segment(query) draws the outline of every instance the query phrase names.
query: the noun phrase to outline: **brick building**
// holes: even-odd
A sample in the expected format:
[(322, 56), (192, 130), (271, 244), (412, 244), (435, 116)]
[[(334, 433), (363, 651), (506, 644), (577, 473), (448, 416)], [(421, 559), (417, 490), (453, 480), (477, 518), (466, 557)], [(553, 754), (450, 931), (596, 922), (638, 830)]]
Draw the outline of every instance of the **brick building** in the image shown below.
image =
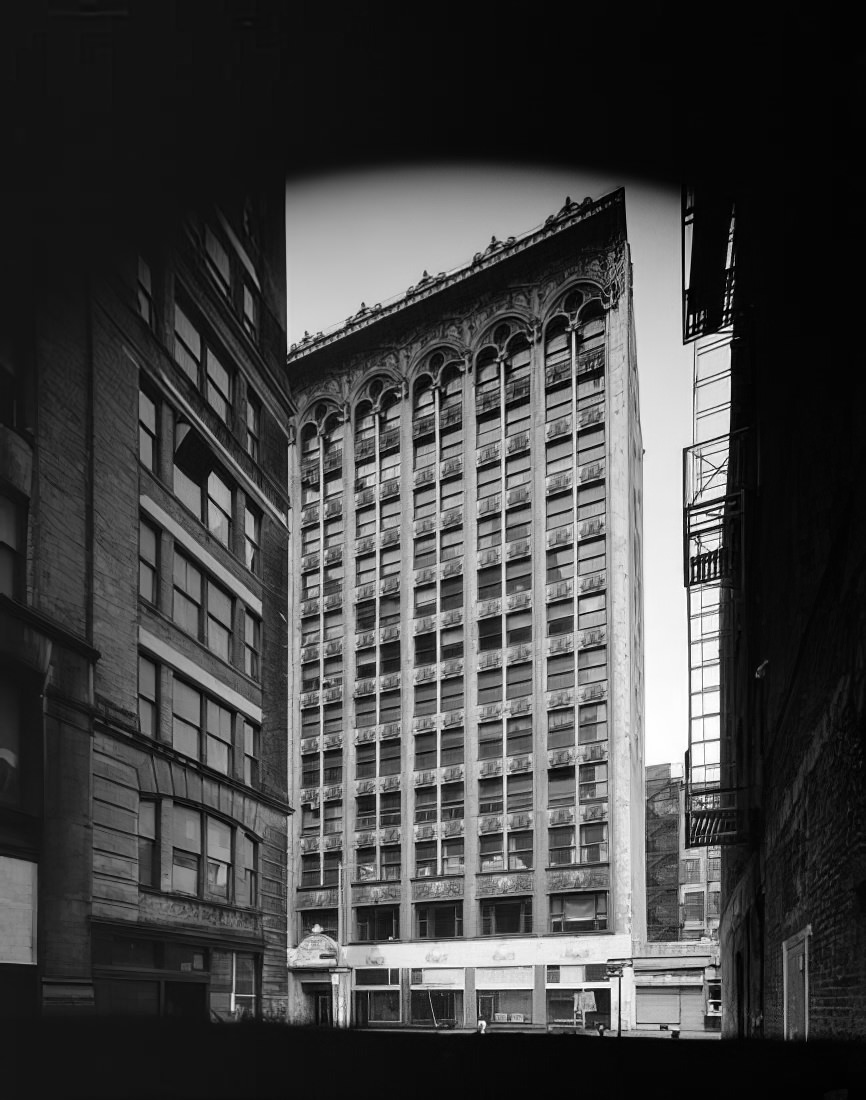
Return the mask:
[[(699, 430), (685, 460), (685, 572), (692, 627), (692, 714), (685, 780), (690, 843), (722, 845), (721, 941), (725, 1035), (797, 1039), (860, 1039), (866, 1018), (866, 788), (864, 766), (866, 590), (864, 584), (864, 383), (856, 355), (841, 345), (848, 326), (829, 325), (813, 345), (803, 271), (844, 270), (837, 247), (848, 235), (818, 234), (822, 256), (804, 257), (794, 231), (814, 192), (798, 172), (783, 180), (759, 158), (746, 178), (699, 176), (684, 197), (685, 268), (684, 337), (696, 342), (696, 410), (714, 415), (715, 430)], [(820, 362), (834, 367), (819, 410), (814, 385), (815, 350)]]
[(0, 744), (0, 1001), (33, 1012), (96, 1012), (231, 1016), (285, 1011), (287, 793), (285, 620), (288, 540), (287, 451), (289, 408), (284, 382), (285, 312), (284, 199), (279, 175), (273, 193), (210, 207), (158, 232), (132, 229), (130, 220), (91, 255), (84, 235), (52, 240), (43, 255), (31, 239), (4, 298), (0, 425), (2, 740)]
[[(533, 234), (492, 243), (466, 267), (423, 280), (394, 303), (363, 309), (337, 331), (295, 344), (287, 357), (300, 418), (290, 486), (302, 509), (292, 533), (293, 798), (300, 806), (292, 825), (290, 1019), (372, 1026), (473, 1027), (482, 1016), (494, 1027), (545, 1028), (579, 1021), (617, 1023), (617, 983), (606, 975), (607, 960), (628, 957), (644, 935), (641, 441), (624, 197), (621, 189), (596, 202), (568, 203)], [(634, 1020), (631, 971), (622, 985), (624, 1026)]]

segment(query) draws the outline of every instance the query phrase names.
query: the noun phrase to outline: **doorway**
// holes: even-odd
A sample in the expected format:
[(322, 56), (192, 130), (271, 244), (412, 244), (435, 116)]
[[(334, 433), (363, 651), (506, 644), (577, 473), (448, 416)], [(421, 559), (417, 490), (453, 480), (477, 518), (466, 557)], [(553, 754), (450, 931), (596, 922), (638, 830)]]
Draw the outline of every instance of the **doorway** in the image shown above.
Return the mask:
[(314, 998), (314, 1021), (316, 1026), (325, 1027), (333, 1027), (333, 1000), (330, 988), (326, 991), (317, 991), (313, 994)]

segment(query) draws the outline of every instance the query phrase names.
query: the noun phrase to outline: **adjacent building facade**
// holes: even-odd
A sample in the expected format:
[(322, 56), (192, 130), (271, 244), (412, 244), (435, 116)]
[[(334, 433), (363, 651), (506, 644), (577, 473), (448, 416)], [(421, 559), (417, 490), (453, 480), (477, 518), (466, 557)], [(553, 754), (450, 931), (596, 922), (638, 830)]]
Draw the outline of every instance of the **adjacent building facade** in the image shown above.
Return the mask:
[(724, 1036), (796, 1039), (859, 1039), (866, 1016), (866, 787), (864, 783), (864, 667), (862, 648), (866, 610), (863, 581), (864, 507), (862, 480), (864, 383), (855, 355), (839, 344), (844, 328), (832, 328), (821, 343), (821, 361), (838, 365), (824, 415), (818, 415), (808, 376), (814, 359), (805, 336), (801, 274), (808, 266), (789, 231), (811, 194), (799, 178), (775, 190), (772, 217), (764, 216), (764, 185), (725, 187), (703, 180), (684, 194), (684, 338), (696, 340), (696, 406), (717, 414), (715, 431), (697, 431), (685, 463), (685, 576), (690, 602), (693, 707), (686, 770), (689, 843), (722, 845), (721, 945)]
[(397, 302), (363, 309), (333, 334), (304, 338), (287, 356), (299, 427), (291, 453), (290, 614), (292, 829), (289, 1020), (370, 1026), (517, 1027), (634, 1024), (633, 976), (626, 967), (620, 1007), (607, 961), (628, 958), (645, 936), (641, 444), (629, 257), (622, 190), (595, 202), (571, 203), (528, 236), (492, 244), (463, 269), (423, 279)]
[(53, 262), (22, 264), (2, 355), (0, 502), (2, 509), (2, 740), (0, 744), (0, 981), (20, 1011), (180, 1015), (214, 1019), (285, 1012), (287, 792), (285, 611), (288, 595), (288, 401), (283, 373), (285, 282), (283, 193), (190, 215), (178, 232), (119, 237), (98, 263)]
[(720, 908), (721, 849), (717, 846), (688, 847), (685, 827), (683, 770), (680, 764), (649, 765), (646, 770), (646, 806), (647, 941), (652, 942), (711, 940), (717, 942)]

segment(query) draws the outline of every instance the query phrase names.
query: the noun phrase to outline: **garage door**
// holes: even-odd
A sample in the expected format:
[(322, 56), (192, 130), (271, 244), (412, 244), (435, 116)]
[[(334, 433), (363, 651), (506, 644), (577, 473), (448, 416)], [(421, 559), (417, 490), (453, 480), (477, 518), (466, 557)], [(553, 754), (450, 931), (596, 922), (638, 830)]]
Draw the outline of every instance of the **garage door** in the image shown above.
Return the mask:
[(638, 1027), (645, 1026), (656, 1028), (661, 1024), (674, 1025), (679, 1024), (680, 1018), (680, 1003), (679, 990), (662, 990), (637, 987), (636, 1010), (636, 1023)]
[(704, 1003), (703, 990), (699, 988), (681, 988), (680, 995), (681, 1029), (685, 1030), (698, 1031), (704, 1031)]

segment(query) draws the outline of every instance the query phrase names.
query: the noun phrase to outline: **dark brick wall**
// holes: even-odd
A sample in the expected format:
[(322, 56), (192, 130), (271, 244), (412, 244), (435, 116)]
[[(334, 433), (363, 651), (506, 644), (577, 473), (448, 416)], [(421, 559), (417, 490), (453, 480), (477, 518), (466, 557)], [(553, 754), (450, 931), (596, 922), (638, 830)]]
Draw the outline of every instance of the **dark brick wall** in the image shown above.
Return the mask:
[[(748, 427), (750, 463), (745, 520), (745, 586), (731, 607), (736, 640), (727, 681), (733, 696), (732, 721), (748, 835), (746, 844), (723, 851), (725, 913), (722, 934), (726, 1033), (736, 1035), (738, 1012), (744, 1032), (774, 1037), (783, 1033), (782, 945), (786, 939), (811, 925), (809, 976), (809, 1038), (861, 1038), (866, 1017), (866, 685), (866, 498), (862, 477), (866, 448), (862, 411), (866, 387), (833, 328), (812, 345), (795, 322), (796, 300), (768, 277), (765, 251), (743, 250), (742, 261), (760, 271), (754, 290), (761, 311), (744, 320), (734, 362), (733, 427)], [(809, 364), (832, 370), (830, 386), (816, 388), (817, 374), (798, 375), (795, 368)], [(736, 954), (743, 955), (743, 973), (738, 976)], [(761, 679), (754, 671), (768, 661)]]

